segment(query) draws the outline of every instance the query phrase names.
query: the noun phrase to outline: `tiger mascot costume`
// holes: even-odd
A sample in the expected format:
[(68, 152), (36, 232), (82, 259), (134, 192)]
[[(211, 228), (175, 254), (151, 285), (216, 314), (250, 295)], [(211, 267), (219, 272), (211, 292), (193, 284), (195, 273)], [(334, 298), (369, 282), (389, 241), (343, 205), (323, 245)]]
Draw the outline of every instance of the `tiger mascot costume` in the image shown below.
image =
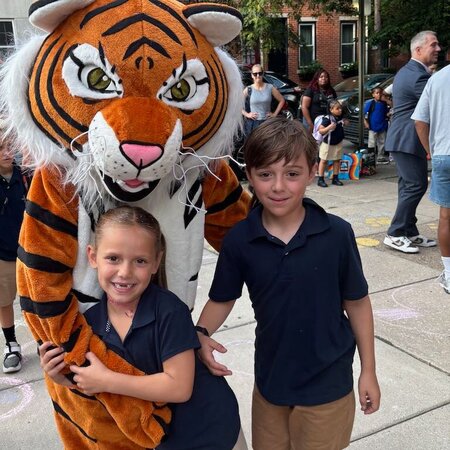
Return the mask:
[[(24, 163), (35, 170), (27, 201), (18, 255), (18, 293), (26, 321), (38, 343), (49, 340), (66, 349), (66, 364), (84, 365), (86, 351), (92, 351), (112, 370), (134, 375), (142, 373), (108, 349), (84, 321), (83, 312), (102, 298), (95, 273), (87, 264), (86, 247), (93, 239), (96, 221), (102, 212), (119, 204), (128, 203), (143, 207), (159, 220), (167, 241), (166, 266), (169, 286), (189, 307), (193, 307), (205, 237), (217, 249), (227, 229), (247, 214), (249, 199), (226, 164), (217, 158), (229, 153), (238, 128), (243, 105), (241, 77), (236, 64), (220, 47), (239, 35), (243, 19), (235, 9), (217, 4), (183, 4), (174, 0), (39, 0), (30, 5), (30, 22), (47, 33), (34, 37), (3, 65), (1, 80), (2, 111)], [(60, 386), (47, 379), (47, 385), (54, 407), (57, 425), (66, 449), (124, 449), (153, 448), (161, 441), (171, 417), (169, 406), (103, 393), (92, 397)]]

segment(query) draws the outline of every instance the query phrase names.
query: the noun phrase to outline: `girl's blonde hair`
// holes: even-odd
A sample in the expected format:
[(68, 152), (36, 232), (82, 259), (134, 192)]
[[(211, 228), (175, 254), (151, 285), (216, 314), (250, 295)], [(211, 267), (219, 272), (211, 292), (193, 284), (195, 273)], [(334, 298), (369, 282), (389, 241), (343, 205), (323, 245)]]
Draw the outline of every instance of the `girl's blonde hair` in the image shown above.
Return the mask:
[(151, 281), (163, 288), (167, 288), (167, 280), (165, 266), (166, 242), (158, 222), (155, 217), (140, 207), (135, 207), (127, 205), (123, 205), (109, 210), (100, 216), (95, 228), (95, 247), (97, 247), (103, 235), (105, 226), (112, 224), (130, 226), (139, 226), (153, 234), (155, 241), (155, 250), (158, 255), (162, 253), (161, 261), (158, 270)]

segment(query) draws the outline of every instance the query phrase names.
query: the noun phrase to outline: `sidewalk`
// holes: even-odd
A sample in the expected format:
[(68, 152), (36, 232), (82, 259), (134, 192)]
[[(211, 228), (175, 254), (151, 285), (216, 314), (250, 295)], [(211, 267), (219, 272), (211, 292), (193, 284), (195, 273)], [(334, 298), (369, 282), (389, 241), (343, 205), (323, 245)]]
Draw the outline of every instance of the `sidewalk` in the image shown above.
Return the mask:
[[(407, 255), (388, 248), (381, 243), (395, 209), (397, 198), (397, 182), (395, 165), (379, 166), (377, 175), (346, 183), (343, 187), (318, 188), (314, 183), (306, 193), (330, 212), (346, 219), (352, 224), (359, 246), (374, 310), (378, 372), (382, 393), (382, 406), (378, 413), (366, 417), (358, 410), (350, 448), (357, 450), (369, 447), (373, 450), (442, 450), (450, 448), (450, 296), (445, 293), (435, 280), (442, 270), (438, 248), (421, 249), (419, 254)], [(16, 450), (20, 449), (53, 450), (62, 449), (53, 420), (51, 403), (47, 395), (33, 340), (22, 319), (17, 304), (18, 336), (24, 352), (23, 369), (18, 373), (7, 376), (0, 373), (0, 441), (2, 449)], [(229, 381), (238, 396), (243, 427), (250, 449), (250, 408), (253, 383), (253, 356), (254, 320), (248, 297), (244, 296), (237, 303), (229, 319), (215, 337), (228, 348), (228, 353), (219, 357), (234, 371)], [(198, 300), (193, 314), (195, 320), (206, 300), (217, 255), (206, 243), (202, 269), (199, 277)], [(438, 208), (425, 197), (418, 208), (418, 226), (424, 235), (437, 238)], [(355, 360), (355, 380), (359, 373), (359, 363)]]

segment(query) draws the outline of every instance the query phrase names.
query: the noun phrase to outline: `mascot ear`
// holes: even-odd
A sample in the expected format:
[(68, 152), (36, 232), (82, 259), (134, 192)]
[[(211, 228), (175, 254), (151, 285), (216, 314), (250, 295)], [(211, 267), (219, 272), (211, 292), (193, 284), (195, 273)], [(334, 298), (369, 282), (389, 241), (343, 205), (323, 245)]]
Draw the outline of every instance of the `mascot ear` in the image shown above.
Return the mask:
[(32, 24), (38, 28), (50, 33), (71, 14), (76, 11), (82, 9), (95, 1), (96, 0), (37, 0), (29, 7), (29, 19)]
[(183, 13), (189, 23), (201, 33), (214, 47), (223, 45), (229, 42), (239, 34), (242, 28), (242, 23), (243, 19), (240, 13), (236, 9), (224, 5), (210, 4), (197, 4), (189, 5), (184, 8)]

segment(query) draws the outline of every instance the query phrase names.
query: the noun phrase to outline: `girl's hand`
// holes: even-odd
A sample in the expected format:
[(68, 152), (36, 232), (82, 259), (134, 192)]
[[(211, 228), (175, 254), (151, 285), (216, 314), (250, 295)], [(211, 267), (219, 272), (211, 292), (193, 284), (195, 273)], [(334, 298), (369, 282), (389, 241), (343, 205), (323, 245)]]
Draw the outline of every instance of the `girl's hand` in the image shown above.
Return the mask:
[(86, 353), (86, 358), (90, 363), (90, 365), (86, 367), (81, 367), (74, 365), (70, 366), (70, 370), (76, 375), (73, 378), (78, 389), (88, 395), (92, 395), (103, 392), (107, 392), (108, 380), (108, 375), (113, 372), (105, 366), (103, 364), (92, 352)]
[(60, 372), (67, 367), (66, 363), (64, 361), (64, 356), (65, 354), (63, 349), (59, 347), (54, 347), (53, 343), (47, 341), (38, 347), (39, 350), (40, 364), (42, 368), (46, 373), (55, 383), (71, 388), (77, 388)]
[(375, 412), (379, 409), (380, 405), (380, 399), (381, 395), (376, 375), (374, 372), (366, 373), (362, 372), (360, 376), (358, 385), (359, 397), (361, 408), (365, 415), (371, 414)]
[(252, 120), (256, 120), (258, 117), (258, 113), (256, 112), (250, 112), (248, 113), (247, 114), (247, 118), (251, 119)]
[(224, 346), (213, 339), (202, 334), (198, 333), (198, 335), (201, 345), (201, 349), (197, 350), (197, 354), (200, 359), (206, 366), (210, 372), (214, 375), (219, 376), (223, 376), (232, 375), (232, 373), (226, 366), (221, 364), (216, 361), (213, 355), (213, 351), (215, 350), (221, 353), (225, 353), (228, 351)]
[(344, 120), (343, 118), (343, 124), (344, 126), (348, 126), (350, 123), (349, 119), (345, 118)]
[(333, 122), (329, 125), (328, 130), (330, 131), (334, 131), (336, 129), (337, 125), (337, 123)]

